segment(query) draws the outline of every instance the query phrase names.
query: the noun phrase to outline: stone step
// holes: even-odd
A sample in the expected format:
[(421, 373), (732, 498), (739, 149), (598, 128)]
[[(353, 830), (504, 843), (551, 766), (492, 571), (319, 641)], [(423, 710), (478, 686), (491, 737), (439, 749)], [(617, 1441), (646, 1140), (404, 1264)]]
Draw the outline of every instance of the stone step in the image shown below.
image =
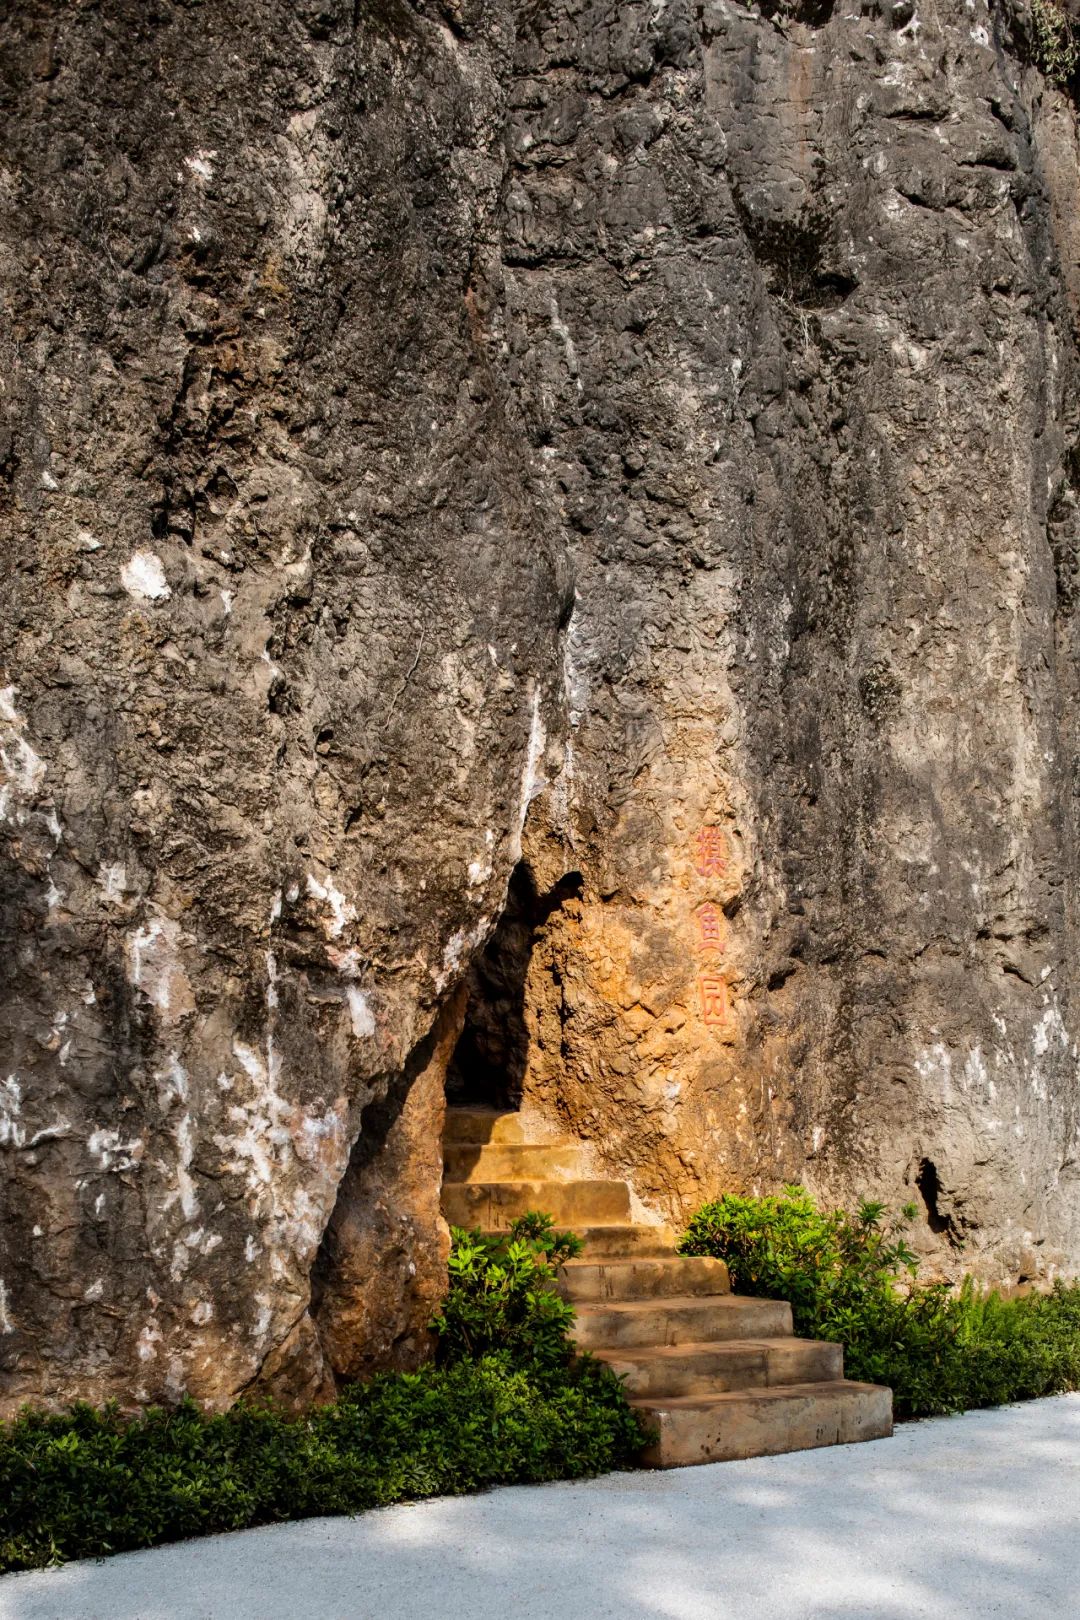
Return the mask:
[(578, 1307), (572, 1334), (580, 1349), (604, 1350), (686, 1344), (698, 1344), (737, 1339), (785, 1338), (792, 1335), (791, 1307), (785, 1302), (726, 1294), (702, 1298), (680, 1296), (663, 1299), (620, 1302)]
[(584, 1258), (566, 1262), (559, 1272), (559, 1292), (567, 1299), (577, 1304), (651, 1299), (671, 1296), (695, 1297), (724, 1294), (731, 1289), (726, 1265), (720, 1259), (673, 1256), (592, 1261)]
[(526, 1142), (526, 1129), (520, 1114), (476, 1107), (447, 1107), (443, 1135), (443, 1143), (504, 1144), (520, 1144)]
[(892, 1433), (892, 1391), (880, 1386), (835, 1381), (750, 1389), (707, 1396), (635, 1399), (631, 1403), (655, 1434), (641, 1459), (647, 1466), (666, 1468), (760, 1456), (886, 1437)]
[(627, 1258), (669, 1258), (675, 1255), (676, 1236), (669, 1228), (623, 1224), (591, 1226), (576, 1226), (575, 1233), (583, 1242), (583, 1259), (617, 1260)]
[(504, 1228), (520, 1215), (533, 1211), (550, 1214), (558, 1225), (579, 1232), (582, 1227), (602, 1223), (627, 1221), (630, 1215), (629, 1192), (626, 1182), (601, 1180), (548, 1181), (544, 1180), (506, 1180), (486, 1183), (443, 1182), (442, 1207), (445, 1218), (453, 1225), (498, 1230)]
[(788, 1338), (752, 1340), (740, 1339), (717, 1343), (669, 1345), (636, 1349), (599, 1349), (593, 1353), (623, 1379), (628, 1397), (653, 1397), (657, 1402), (681, 1396), (704, 1395), (761, 1387), (841, 1381), (843, 1374), (843, 1350), (840, 1344)]
[(602, 1260), (627, 1257), (658, 1258), (675, 1255), (676, 1235), (670, 1228), (663, 1226), (629, 1225), (598, 1225), (576, 1228), (577, 1234), (583, 1241), (583, 1259)]
[(580, 1178), (585, 1170), (583, 1149), (580, 1145), (570, 1142), (546, 1144), (498, 1144), (448, 1143), (444, 1148), (445, 1179), (452, 1182), (492, 1182), (500, 1180), (552, 1180)]

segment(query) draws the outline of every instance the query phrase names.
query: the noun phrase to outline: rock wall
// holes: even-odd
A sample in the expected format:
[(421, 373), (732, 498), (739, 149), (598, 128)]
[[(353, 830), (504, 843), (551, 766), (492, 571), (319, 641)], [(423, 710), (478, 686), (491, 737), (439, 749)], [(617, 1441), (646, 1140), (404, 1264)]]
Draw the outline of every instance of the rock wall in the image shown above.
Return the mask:
[(659, 1213), (681, 1216), (706, 1192), (803, 1178), (826, 1196), (922, 1197), (920, 1240), (933, 1266), (1014, 1280), (1077, 1265), (1076, 630), (1080, 149), (1074, 105), (1029, 62), (1030, 18), (975, 0), (840, 8), (601, 0), (100, 2), (66, 9), (39, 0), (0, 19), (4, 122), (2, 505), (7, 566), (0, 610), (3, 878), (0, 894), (0, 1401), (194, 1396), (220, 1406), (254, 1385), (303, 1402), (374, 1366), (419, 1359), (446, 1252), (437, 1206), (443, 1075), (468, 1088), (464, 1054), (514, 1023), (508, 1090), (585, 1139)]
[(547, 825), (568, 828), (566, 863), (585, 874), (583, 897), (544, 927), (527, 996), (536, 1036), (524, 1092), (584, 1130), (610, 1165), (631, 1170), (640, 1195), (678, 1220), (704, 1193), (802, 1179), (829, 1197), (871, 1192), (924, 1205), (919, 1244), (946, 1273), (964, 1265), (1005, 1280), (1041, 1275), (1076, 1258), (1075, 761), (1077, 134), (1073, 108), (1005, 51), (1007, 19), (965, 5), (773, 16), (727, 4), (612, 11), (607, 30), (540, 21), (522, 31), (510, 128), (516, 168), (507, 197), (508, 296), (534, 432), (558, 486), (576, 567), (577, 602), (564, 647), (572, 762)]

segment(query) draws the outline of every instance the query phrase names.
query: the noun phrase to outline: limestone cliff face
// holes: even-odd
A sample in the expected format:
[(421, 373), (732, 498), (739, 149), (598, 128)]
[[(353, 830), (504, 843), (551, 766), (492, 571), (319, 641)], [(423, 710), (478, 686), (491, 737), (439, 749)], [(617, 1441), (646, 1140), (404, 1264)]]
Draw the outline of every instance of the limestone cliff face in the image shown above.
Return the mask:
[(420, 1357), (446, 1254), (437, 1206), (443, 1082), (523, 1101), (580, 1135), (660, 1213), (680, 1216), (707, 1192), (803, 1179), (825, 1195), (921, 1196), (931, 1264), (1014, 1279), (1079, 1265), (1075, 795), (1080, 150), (1074, 106), (1027, 62), (1028, 16), (975, 3), (775, 7), (681, 1), (102, 3), (11, 7), (1, 23), (4, 595), (0, 608), (3, 852), (0, 1042), (0, 1398), (230, 1399), (255, 1383), (307, 1400), (343, 1377)]

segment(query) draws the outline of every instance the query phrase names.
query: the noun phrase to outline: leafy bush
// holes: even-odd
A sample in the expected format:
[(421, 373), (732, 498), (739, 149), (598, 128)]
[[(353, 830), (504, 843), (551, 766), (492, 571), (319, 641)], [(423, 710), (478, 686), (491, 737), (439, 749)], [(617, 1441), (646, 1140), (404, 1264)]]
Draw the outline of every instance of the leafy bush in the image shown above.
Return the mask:
[(432, 1325), (439, 1336), (439, 1360), (445, 1363), (503, 1348), (522, 1366), (551, 1368), (566, 1364), (575, 1350), (568, 1334), (574, 1319), (573, 1308), (555, 1292), (558, 1265), (581, 1252), (582, 1243), (573, 1233), (554, 1231), (551, 1217), (530, 1213), (518, 1219), (504, 1235), (453, 1228), (449, 1266), (450, 1288), (441, 1312)]
[(153, 1545), (183, 1537), (320, 1514), (348, 1514), (402, 1500), (477, 1490), (493, 1485), (583, 1477), (627, 1464), (644, 1440), (615, 1375), (587, 1357), (574, 1362), (568, 1332), (573, 1312), (547, 1289), (557, 1260), (580, 1246), (541, 1217), (528, 1217), (516, 1235), (494, 1244), (467, 1233), (456, 1233), (451, 1288), (440, 1323), (440, 1361), (411, 1374), (391, 1373), (346, 1390), (336, 1402), (295, 1419), (266, 1407), (242, 1406), (208, 1417), (192, 1403), (135, 1417), (82, 1405), (58, 1416), (27, 1411), (0, 1430), (0, 1572)]
[(1006, 1299), (967, 1280), (957, 1292), (945, 1284), (918, 1284), (916, 1259), (902, 1237), (903, 1229), (915, 1212), (909, 1205), (896, 1220), (887, 1221), (882, 1205), (863, 1202), (856, 1213), (823, 1210), (799, 1187), (774, 1196), (752, 1199), (729, 1194), (701, 1209), (694, 1217), (680, 1247), (683, 1254), (716, 1256), (727, 1261), (736, 1291), (791, 1300), (796, 1334), (844, 1343), (847, 1377), (892, 1386), (897, 1417), (926, 1416), (1080, 1388), (1080, 1285), (1057, 1285), (1051, 1293)]
[(1035, 63), (1047, 78), (1065, 87), (1075, 80), (1080, 69), (1080, 32), (1060, 0), (1031, 0), (1031, 52)]

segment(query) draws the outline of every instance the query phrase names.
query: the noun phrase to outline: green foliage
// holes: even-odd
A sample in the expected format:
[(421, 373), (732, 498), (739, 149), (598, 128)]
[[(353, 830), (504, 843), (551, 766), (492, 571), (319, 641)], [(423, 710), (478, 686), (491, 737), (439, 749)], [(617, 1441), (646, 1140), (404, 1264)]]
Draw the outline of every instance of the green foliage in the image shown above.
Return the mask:
[(897, 1417), (926, 1416), (1080, 1388), (1080, 1285), (1057, 1285), (1052, 1292), (1009, 1299), (981, 1290), (969, 1278), (957, 1292), (945, 1284), (918, 1284), (917, 1263), (901, 1234), (915, 1212), (909, 1205), (898, 1220), (886, 1221), (882, 1205), (863, 1202), (856, 1213), (821, 1210), (801, 1188), (788, 1188), (780, 1195), (754, 1199), (728, 1195), (697, 1212), (680, 1246), (682, 1253), (723, 1257), (737, 1291), (791, 1300), (796, 1334), (844, 1343), (847, 1377), (892, 1386)]
[(443, 1364), (504, 1349), (522, 1366), (552, 1368), (566, 1364), (574, 1350), (568, 1334), (574, 1318), (573, 1308), (555, 1292), (558, 1265), (581, 1252), (581, 1241), (571, 1233), (554, 1231), (551, 1218), (530, 1212), (516, 1221), (505, 1235), (453, 1229), (449, 1264), (450, 1288), (441, 1312), (432, 1325), (439, 1336), (439, 1358)]
[(1035, 63), (1048, 79), (1067, 87), (1076, 79), (1080, 68), (1080, 32), (1060, 0), (1031, 0), (1031, 48)]
[(620, 1383), (608, 1369), (588, 1358), (572, 1361), (568, 1331), (573, 1312), (546, 1289), (559, 1259), (579, 1250), (578, 1239), (554, 1233), (544, 1217), (528, 1217), (506, 1241), (478, 1244), (477, 1234), (456, 1233), (450, 1294), (440, 1324), (440, 1362), (410, 1374), (392, 1373), (346, 1390), (337, 1402), (293, 1418), (267, 1407), (242, 1406), (208, 1417), (192, 1403), (127, 1418), (114, 1407), (77, 1406), (59, 1416), (27, 1411), (0, 1430), (0, 1572), (153, 1545), (183, 1537), (314, 1515), (352, 1513), (402, 1500), (472, 1491), (494, 1485), (584, 1477), (627, 1464), (644, 1441)]

